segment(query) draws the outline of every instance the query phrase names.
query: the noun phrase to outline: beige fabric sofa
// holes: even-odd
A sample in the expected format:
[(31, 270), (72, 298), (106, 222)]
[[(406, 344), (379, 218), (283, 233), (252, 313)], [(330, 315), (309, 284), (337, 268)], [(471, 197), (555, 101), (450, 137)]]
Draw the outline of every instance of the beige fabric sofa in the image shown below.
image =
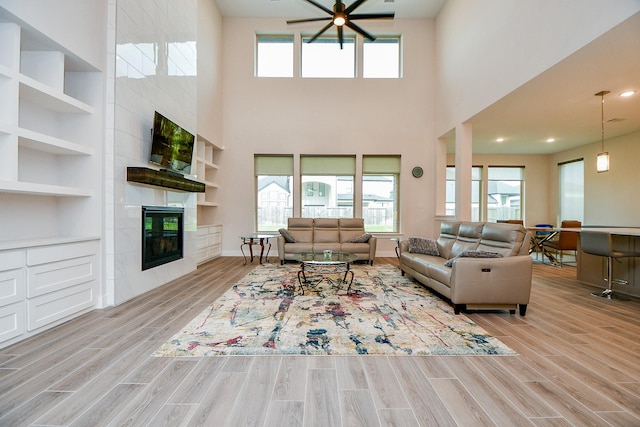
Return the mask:
[[(466, 222), (442, 222), (440, 234), (436, 241), (438, 255), (410, 252), (408, 239), (399, 243), (399, 261), (402, 274), (406, 274), (450, 300), (456, 314), (468, 309), (508, 309), (513, 315), (517, 306), (521, 315), (524, 316), (529, 302), (532, 276), (532, 258), (528, 255), (531, 236), (522, 225), (498, 223)], [(467, 250), (466, 256), (484, 256), (500, 254), (504, 257), (497, 258), (457, 257)], [(445, 266), (446, 261), (454, 259), (451, 267)]]
[(283, 236), (278, 236), (278, 253), (281, 264), (288, 260), (295, 260), (296, 254), (308, 252), (321, 252), (328, 249), (337, 252), (347, 252), (356, 254), (359, 261), (366, 261), (373, 266), (377, 240), (375, 236), (370, 236), (367, 242), (351, 242), (366, 234), (364, 228), (364, 219), (358, 218), (289, 218), (287, 231), (296, 242), (287, 242)]

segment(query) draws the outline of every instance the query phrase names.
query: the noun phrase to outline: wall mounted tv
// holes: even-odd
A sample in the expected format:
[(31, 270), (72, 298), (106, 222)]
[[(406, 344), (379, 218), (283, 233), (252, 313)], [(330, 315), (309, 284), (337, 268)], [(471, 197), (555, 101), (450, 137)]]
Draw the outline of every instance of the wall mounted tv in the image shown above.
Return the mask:
[(155, 111), (152, 135), (152, 140), (150, 158), (150, 162), (159, 165), (167, 170), (183, 174), (191, 174), (191, 168), (194, 144), (194, 135), (159, 113)]

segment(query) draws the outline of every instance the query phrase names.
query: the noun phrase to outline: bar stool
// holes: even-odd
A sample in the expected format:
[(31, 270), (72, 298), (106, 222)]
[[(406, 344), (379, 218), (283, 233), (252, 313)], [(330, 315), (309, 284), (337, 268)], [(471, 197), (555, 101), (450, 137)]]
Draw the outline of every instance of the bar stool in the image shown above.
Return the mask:
[(610, 233), (582, 230), (580, 234), (581, 248), (584, 253), (605, 257), (607, 257), (607, 276), (605, 279), (609, 287), (601, 292), (593, 292), (592, 295), (609, 299), (628, 300), (628, 298), (613, 292), (612, 287), (613, 283), (625, 285), (629, 284), (626, 280), (616, 279), (612, 279), (612, 263), (614, 258), (635, 257), (640, 257), (640, 252), (618, 250), (613, 248), (612, 237)]

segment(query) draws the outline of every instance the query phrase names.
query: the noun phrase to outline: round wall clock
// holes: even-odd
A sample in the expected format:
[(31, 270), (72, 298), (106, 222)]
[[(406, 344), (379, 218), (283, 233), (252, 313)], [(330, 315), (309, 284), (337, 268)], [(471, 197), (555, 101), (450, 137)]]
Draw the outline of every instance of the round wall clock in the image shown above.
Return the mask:
[(423, 176), (423, 170), (421, 167), (417, 166), (412, 169), (412, 174), (415, 178), (419, 178)]

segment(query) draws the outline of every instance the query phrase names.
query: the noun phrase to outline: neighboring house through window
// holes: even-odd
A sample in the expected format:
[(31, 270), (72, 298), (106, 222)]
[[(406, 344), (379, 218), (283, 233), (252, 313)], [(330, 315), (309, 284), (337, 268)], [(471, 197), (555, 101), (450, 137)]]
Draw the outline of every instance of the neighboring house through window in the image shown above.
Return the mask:
[(279, 156), (258, 155), (254, 156), (255, 167), (257, 196), (256, 215), (257, 231), (272, 231), (287, 227), (287, 219), (293, 215), (293, 196), (292, 192), (293, 170), (293, 156)]
[(515, 167), (489, 166), (488, 171), (487, 194), (487, 220), (493, 222), (499, 220), (520, 219), (524, 219), (522, 215), (523, 211), (522, 206), (524, 183), (524, 167)]
[(354, 216), (354, 188), (355, 166), (355, 156), (301, 156), (300, 160), (301, 174), (302, 197), (301, 216), (316, 218), (322, 217), (331, 218), (350, 218)]
[[(472, 167), (472, 172), (471, 207), (471, 221), (480, 221), (483, 217), (481, 200), (482, 202), (482, 175), (483, 171), (482, 167)], [(446, 215), (455, 215), (456, 213), (455, 206), (456, 188), (455, 166), (447, 166), (446, 171)]]
[(362, 171), (362, 213), (367, 231), (372, 232), (399, 232), (398, 222), (399, 214), (399, 194), (400, 156), (364, 156)]

